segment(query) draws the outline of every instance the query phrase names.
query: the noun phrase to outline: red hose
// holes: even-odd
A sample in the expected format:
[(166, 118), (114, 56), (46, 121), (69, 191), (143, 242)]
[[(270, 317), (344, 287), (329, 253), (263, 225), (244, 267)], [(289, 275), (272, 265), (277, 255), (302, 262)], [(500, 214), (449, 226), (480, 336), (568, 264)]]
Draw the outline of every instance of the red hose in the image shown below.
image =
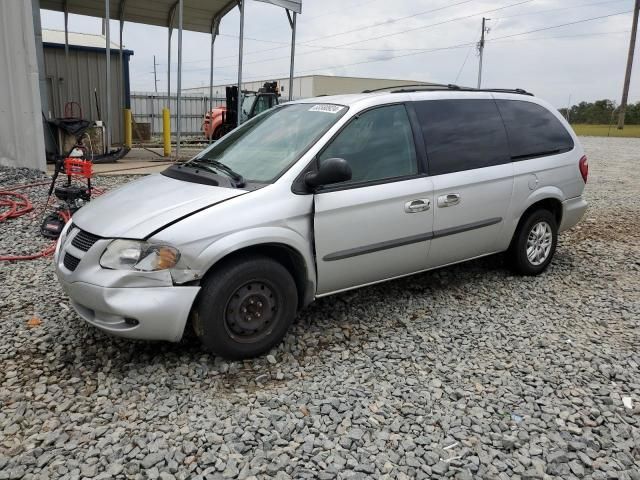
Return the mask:
[[(23, 185), (12, 186), (0, 191), (0, 207), (5, 207), (5, 210), (0, 213), (0, 222), (19, 217), (33, 210), (33, 205), (29, 199), (24, 195), (14, 191), (37, 186), (48, 185), (51, 183), (47, 181)], [(16, 256), (12, 255), (4, 256), (0, 256), (0, 261), (8, 261), (31, 260), (51, 255), (55, 252), (56, 244), (55, 242), (36, 254)], [(67, 222), (69, 216), (62, 216)]]
[(8, 187), (3, 190), (7, 191), (11, 191), (23, 189), (38, 186), (46, 185), (50, 185), (52, 181), (42, 181), (44, 182), (39, 182), (28, 184), (21, 184)]
[(32, 210), (33, 206), (27, 197), (24, 195), (10, 191), (0, 191), (0, 207), (6, 207), (6, 210), (0, 213), (0, 222), (5, 221), (11, 218), (16, 218)]
[(44, 257), (51, 255), (55, 252), (56, 244), (58, 242), (54, 242), (53, 244), (47, 247), (42, 251), (35, 254), (19, 256), (0, 256), (0, 261), (12, 261), (27, 260), (31, 260)]
[[(0, 191), (0, 209), (5, 206), (5, 210), (0, 212), (0, 223), (13, 218), (17, 218), (33, 210), (33, 205), (26, 195), (15, 192), (17, 190), (46, 185), (50, 185), (51, 181), (44, 181), (22, 185), (16, 185), (8, 187)], [(34, 254), (15, 256), (11, 255), (5, 256), (0, 256), (0, 261), (8, 261), (31, 260), (52, 255), (55, 251), (57, 241), (53, 243), (40, 252)], [(59, 209), (58, 213), (66, 223), (71, 219), (71, 212)], [(92, 190), (93, 196), (98, 196), (104, 194), (106, 190), (95, 186)], [(44, 208), (48, 207), (49, 203), (48, 201)]]

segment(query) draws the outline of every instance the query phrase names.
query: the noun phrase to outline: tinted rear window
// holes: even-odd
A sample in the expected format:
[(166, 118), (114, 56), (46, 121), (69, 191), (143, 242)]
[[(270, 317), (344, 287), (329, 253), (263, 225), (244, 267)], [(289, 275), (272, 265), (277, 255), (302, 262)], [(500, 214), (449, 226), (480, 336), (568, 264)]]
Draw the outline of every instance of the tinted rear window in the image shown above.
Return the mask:
[(465, 100), (436, 100), (415, 102), (415, 107), (425, 140), (430, 174), (437, 175), (508, 163), (510, 159), (505, 129), (494, 100), (474, 99)]
[(525, 101), (511, 100), (496, 100), (497, 104), (503, 119), (507, 132), (511, 156), (513, 160), (519, 160), (568, 151), (575, 147), (572, 138), (560, 121), (548, 110), (540, 105)]

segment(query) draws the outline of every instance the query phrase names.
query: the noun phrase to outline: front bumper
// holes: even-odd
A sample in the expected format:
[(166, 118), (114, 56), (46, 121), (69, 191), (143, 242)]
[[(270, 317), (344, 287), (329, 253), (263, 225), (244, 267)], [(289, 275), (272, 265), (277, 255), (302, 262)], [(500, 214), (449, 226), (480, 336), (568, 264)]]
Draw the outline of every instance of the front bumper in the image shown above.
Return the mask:
[[(74, 247), (71, 243), (78, 230), (70, 231), (68, 226), (62, 233), (56, 249), (54, 258), (56, 274), (63, 289), (70, 298), (72, 306), (85, 321), (110, 334), (133, 339), (179, 341), (182, 337), (191, 308), (200, 289), (199, 286), (174, 286), (170, 271), (148, 272), (103, 269), (99, 264), (100, 257), (110, 240), (101, 238), (85, 251)], [(64, 258), (67, 252), (80, 260), (72, 271), (65, 265)]]
[(562, 202), (562, 219), (558, 231), (561, 232), (569, 229), (576, 225), (583, 217), (586, 211), (588, 204), (582, 196), (572, 198)]
[(110, 334), (133, 339), (177, 341), (181, 339), (193, 303), (200, 287), (195, 286), (163, 287), (143, 287), (109, 288), (82, 282), (74, 282), (70, 283), (60, 280), (60, 284), (71, 300), (71, 304), (79, 315), (88, 323)]

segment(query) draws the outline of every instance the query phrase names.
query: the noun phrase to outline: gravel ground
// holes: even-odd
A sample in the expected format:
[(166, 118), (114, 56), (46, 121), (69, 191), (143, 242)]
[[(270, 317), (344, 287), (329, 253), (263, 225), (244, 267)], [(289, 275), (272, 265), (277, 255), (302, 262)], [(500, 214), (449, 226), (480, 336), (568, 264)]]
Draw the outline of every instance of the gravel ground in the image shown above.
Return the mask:
[[(246, 362), (226, 362), (203, 353), (192, 340), (177, 344), (135, 342), (111, 338), (84, 324), (71, 310), (55, 280), (50, 259), (0, 265), (0, 478), (298, 478), (457, 478), (541, 478), (640, 479), (640, 173), (640, 139), (583, 138), (592, 172), (586, 193), (592, 205), (583, 224), (562, 236), (549, 272), (537, 278), (514, 277), (505, 269), (499, 256), (323, 299), (313, 304), (301, 316), (284, 343), (268, 356)], [(33, 241), (34, 229), (24, 219), (1, 224), (0, 252), (32, 250), (47, 246), (45, 241)], [(127, 179), (107, 178), (100, 182), (107, 187)], [(34, 315), (43, 322), (30, 329), (27, 322)]]

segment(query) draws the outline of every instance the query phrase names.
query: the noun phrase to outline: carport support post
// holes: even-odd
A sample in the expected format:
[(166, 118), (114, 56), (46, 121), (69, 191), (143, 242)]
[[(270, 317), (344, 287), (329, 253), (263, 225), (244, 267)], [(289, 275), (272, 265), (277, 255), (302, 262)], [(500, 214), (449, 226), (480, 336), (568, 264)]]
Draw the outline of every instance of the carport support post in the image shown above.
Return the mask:
[(218, 17), (214, 17), (211, 28), (211, 36), (210, 59), (210, 65), (209, 88), (209, 93), (208, 112), (209, 118), (210, 132), (209, 143), (212, 143), (213, 139), (213, 132), (211, 130), (213, 119), (211, 112), (213, 107), (213, 79), (214, 57), (214, 47), (215, 41), (218, 31), (219, 22)]
[(295, 49), (296, 29), (296, 21), (297, 13), (293, 12), (292, 17), (290, 14), (288, 9), (287, 13), (292, 31), (291, 48), (290, 68), (289, 83), (289, 93), (288, 97), (289, 101), (293, 101), (293, 88), (294, 66)]
[(177, 132), (176, 145), (176, 160), (179, 159), (180, 152), (181, 130), (181, 88), (182, 66), (182, 44), (183, 22), (183, 0), (179, 0), (178, 9), (178, 62), (177, 85), (177, 106), (176, 110), (177, 114), (177, 127), (176, 134)]
[(122, 0), (120, 8), (119, 50), (120, 77), (121, 105), (123, 116), (123, 130), (124, 146), (128, 148), (132, 148), (132, 116), (131, 109), (127, 107), (126, 103), (124, 66), (123, 59), (123, 48), (124, 8), (125, 2)]
[(170, 103), (171, 81), (171, 41), (172, 35), (173, 13), (170, 16), (168, 31), (167, 69), (167, 95), (166, 104), (162, 111), (163, 139), (163, 153), (165, 157), (171, 157), (171, 137), (170, 114)]
[(111, 58), (110, 27), (110, 0), (105, 0), (105, 28), (106, 46), (105, 50), (106, 54), (106, 105), (105, 112), (106, 134), (106, 140), (105, 142), (107, 155), (110, 151), (111, 141), (111, 126), (110, 122), (111, 118), (111, 72), (110, 70), (111, 66), (110, 62)]
[(237, 125), (240, 126), (241, 124), (241, 115), (242, 107), (241, 103), (242, 95), (242, 74), (243, 52), (244, 28), (244, 9), (246, 0), (239, 0), (240, 16), (239, 43), (239, 52), (238, 75), (238, 82), (237, 86), (238, 90), (237, 113)]
[(66, 0), (65, 0), (64, 9), (65, 49), (65, 76), (66, 102), (71, 101), (70, 96), (70, 86), (69, 63), (69, 52), (68, 29), (68, 5)]

